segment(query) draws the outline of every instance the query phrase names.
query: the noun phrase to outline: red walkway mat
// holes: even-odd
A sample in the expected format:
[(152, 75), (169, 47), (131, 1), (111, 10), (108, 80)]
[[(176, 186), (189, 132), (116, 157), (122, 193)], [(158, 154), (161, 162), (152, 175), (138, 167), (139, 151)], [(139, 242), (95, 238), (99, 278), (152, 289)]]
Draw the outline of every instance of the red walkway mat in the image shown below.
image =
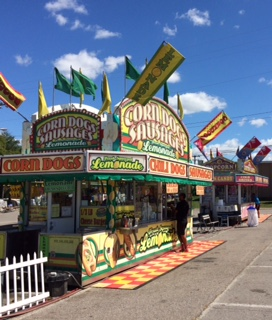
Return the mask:
[(135, 289), (145, 284), (170, 271), (191, 260), (220, 245), (224, 243), (225, 241), (218, 240), (220, 241), (194, 241), (192, 245), (189, 246), (189, 253), (176, 253), (172, 251), (166, 253), (159, 257), (137, 266), (133, 268), (110, 277), (92, 285), (92, 287), (100, 288), (123, 289)]
[(271, 215), (272, 214), (261, 214), (259, 219), (259, 223), (261, 223), (268, 219)]

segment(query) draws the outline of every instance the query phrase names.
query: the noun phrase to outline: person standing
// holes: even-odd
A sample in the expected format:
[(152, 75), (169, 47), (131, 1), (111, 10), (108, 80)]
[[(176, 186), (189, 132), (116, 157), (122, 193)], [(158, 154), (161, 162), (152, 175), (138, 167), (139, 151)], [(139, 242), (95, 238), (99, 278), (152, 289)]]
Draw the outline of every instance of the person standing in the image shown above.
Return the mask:
[(186, 236), (187, 219), (189, 211), (189, 205), (187, 201), (186, 202), (186, 197), (185, 193), (180, 193), (179, 197), (179, 201), (176, 206), (175, 210), (177, 223), (177, 232), (178, 238), (180, 242), (181, 248), (175, 252), (179, 252), (183, 251), (188, 252), (188, 246)]
[(252, 201), (254, 201), (255, 205), (255, 209), (257, 210), (258, 218), (260, 218), (260, 209), (261, 203), (259, 199), (254, 192), (253, 194), (252, 192)]

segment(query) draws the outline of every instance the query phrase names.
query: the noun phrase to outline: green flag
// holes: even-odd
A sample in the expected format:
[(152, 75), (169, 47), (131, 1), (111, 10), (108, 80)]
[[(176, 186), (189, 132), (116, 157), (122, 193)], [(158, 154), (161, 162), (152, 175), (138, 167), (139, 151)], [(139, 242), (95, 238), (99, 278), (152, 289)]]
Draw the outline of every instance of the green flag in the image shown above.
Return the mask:
[(127, 79), (136, 80), (139, 78), (140, 74), (134, 67), (128, 57), (127, 56), (125, 57), (126, 61), (126, 77)]
[(55, 89), (59, 90), (68, 94), (76, 97), (80, 97), (80, 95), (81, 95), (79, 90), (75, 89), (72, 87), (70, 82), (59, 72), (57, 68), (55, 68), (56, 80), (57, 82), (55, 86)]
[(170, 94), (167, 82), (165, 82), (164, 85), (164, 94), (163, 99), (167, 104), (169, 103), (169, 99), (168, 99)]
[(83, 94), (92, 95), (94, 100), (95, 98), (97, 88), (96, 84), (90, 79), (81, 73), (76, 71), (75, 70), (71, 68), (72, 72), (73, 81), (73, 85), (77, 86), (80, 88), (80, 92)]

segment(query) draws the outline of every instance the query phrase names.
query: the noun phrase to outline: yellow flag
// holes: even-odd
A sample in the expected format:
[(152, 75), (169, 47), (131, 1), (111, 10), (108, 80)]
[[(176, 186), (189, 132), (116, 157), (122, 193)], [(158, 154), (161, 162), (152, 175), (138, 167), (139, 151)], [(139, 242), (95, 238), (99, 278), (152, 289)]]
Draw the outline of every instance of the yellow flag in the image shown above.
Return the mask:
[(183, 121), (184, 116), (184, 113), (180, 97), (179, 93), (177, 96), (178, 102), (178, 108), (181, 121), (182, 119)]
[(110, 91), (107, 77), (105, 73), (104, 72), (103, 79), (103, 87), (102, 91), (103, 95), (103, 105), (101, 109), (98, 114), (99, 115), (103, 115), (104, 112), (111, 114), (111, 105), (112, 103)]
[(38, 119), (39, 119), (43, 116), (47, 115), (49, 113), (47, 105), (44, 94), (41, 82), (39, 84), (39, 102), (38, 115)]

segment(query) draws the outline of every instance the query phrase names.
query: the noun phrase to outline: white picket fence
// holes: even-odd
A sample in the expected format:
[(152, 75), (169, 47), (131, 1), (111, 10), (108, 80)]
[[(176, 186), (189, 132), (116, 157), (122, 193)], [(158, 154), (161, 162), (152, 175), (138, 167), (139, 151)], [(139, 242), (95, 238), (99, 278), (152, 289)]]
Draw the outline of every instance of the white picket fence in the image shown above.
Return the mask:
[[(40, 259), (35, 252), (31, 260), (28, 253), (26, 261), (23, 261), (23, 255), (20, 256), (20, 262), (16, 262), (16, 257), (13, 257), (13, 261), (10, 265), (8, 257), (4, 261), (4, 265), (0, 266), (1, 285), (0, 298), (0, 317), (12, 314), (24, 310), (40, 303), (45, 302), (45, 299), (49, 297), (49, 292), (45, 292), (44, 269), (44, 263), (47, 262), (47, 257), (43, 257), (42, 251), (40, 254)], [(27, 281), (26, 289), (25, 286), (25, 281)]]

